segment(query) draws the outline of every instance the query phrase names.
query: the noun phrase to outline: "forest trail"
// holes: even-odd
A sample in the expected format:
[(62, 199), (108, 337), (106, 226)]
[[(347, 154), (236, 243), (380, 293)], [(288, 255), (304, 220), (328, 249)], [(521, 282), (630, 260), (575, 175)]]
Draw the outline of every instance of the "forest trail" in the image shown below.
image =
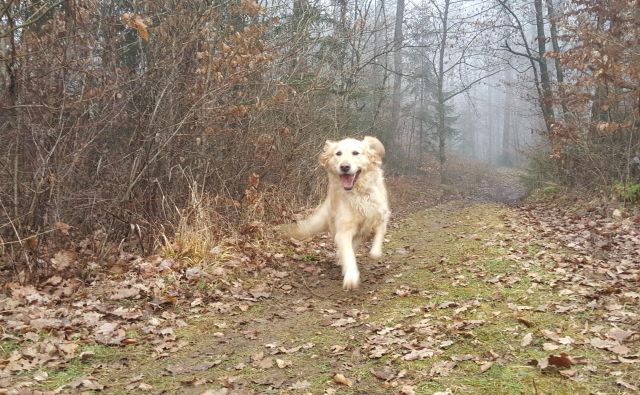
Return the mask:
[(610, 302), (600, 305), (585, 292), (603, 277), (592, 273), (587, 265), (580, 271), (569, 270), (562, 262), (575, 254), (560, 244), (538, 239), (520, 220), (527, 212), (496, 201), (514, 201), (521, 192), (511, 173), (500, 177), (501, 184), (479, 183), (482, 190), (471, 199), (447, 201), (432, 207), (416, 209), (392, 223), (383, 259), (376, 261), (360, 256), (362, 287), (354, 292), (343, 292), (340, 269), (327, 254), (296, 255), (279, 273), (282, 281), (272, 288), (250, 292), (252, 303), (240, 309), (227, 309), (223, 303), (212, 303), (205, 310), (195, 303), (180, 315), (183, 319), (174, 331), (182, 346), (159, 357), (152, 344), (143, 342), (122, 348), (97, 348), (91, 361), (75, 363), (53, 375), (56, 385), (86, 376), (105, 386), (106, 393), (148, 392), (153, 393), (265, 394), (544, 394), (631, 393), (639, 379), (637, 333), (629, 329), (638, 319), (632, 308), (639, 294), (620, 290), (610, 294), (621, 298), (613, 309)]

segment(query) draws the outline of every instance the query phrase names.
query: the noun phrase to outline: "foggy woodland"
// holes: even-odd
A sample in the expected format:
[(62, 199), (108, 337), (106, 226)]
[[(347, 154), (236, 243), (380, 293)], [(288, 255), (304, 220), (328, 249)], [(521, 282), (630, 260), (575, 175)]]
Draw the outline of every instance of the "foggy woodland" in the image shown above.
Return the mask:
[(387, 174), (424, 175), (450, 183), (449, 164), (474, 167), (474, 163), (529, 169), (534, 184), (550, 183), (587, 188), (620, 185), (631, 200), (636, 190), (625, 190), (638, 181), (639, 48), (637, 3), (625, 0), (601, 1), (452, 1), (264, 1), (27, 1), (5, 0), (0, 5), (0, 196), (3, 240), (12, 248), (35, 234), (44, 239), (62, 222), (82, 233), (105, 229), (121, 237), (134, 231), (154, 239), (175, 233), (184, 214), (197, 207), (215, 220), (236, 224), (277, 219), (288, 209), (315, 201), (321, 188), (313, 180), (321, 176), (315, 159), (325, 139), (346, 136), (375, 135), (388, 147)]
[[(274, 394), (638, 394), (640, 343), (640, 7), (638, 0), (0, 0), (0, 394), (119, 393), (167, 393), (221, 395)], [(385, 146), (384, 172), (392, 216), (381, 254), (357, 254), (360, 288), (344, 290), (331, 236), (296, 241), (274, 231), (308, 214), (324, 197), (327, 177), (318, 159), (326, 140), (375, 135)]]

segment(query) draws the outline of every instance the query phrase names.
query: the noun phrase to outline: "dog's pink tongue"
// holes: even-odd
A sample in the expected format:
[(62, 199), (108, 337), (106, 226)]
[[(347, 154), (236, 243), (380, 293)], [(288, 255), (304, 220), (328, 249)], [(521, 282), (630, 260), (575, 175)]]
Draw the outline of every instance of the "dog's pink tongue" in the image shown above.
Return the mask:
[(355, 175), (343, 174), (341, 176), (340, 174), (340, 178), (343, 188), (348, 189), (352, 189), (354, 185), (355, 181)]

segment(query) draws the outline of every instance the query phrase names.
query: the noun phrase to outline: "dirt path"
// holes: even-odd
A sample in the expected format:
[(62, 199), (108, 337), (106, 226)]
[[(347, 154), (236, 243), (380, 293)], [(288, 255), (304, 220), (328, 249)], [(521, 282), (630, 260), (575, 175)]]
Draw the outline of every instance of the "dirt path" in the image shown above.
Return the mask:
[[(89, 366), (77, 363), (66, 369), (70, 379), (88, 373), (111, 393), (136, 392), (214, 394), (447, 394), (545, 394), (630, 393), (638, 382), (637, 341), (627, 347), (621, 344), (634, 336), (628, 315), (616, 321), (597, 307), (581, 308), (586, 302), (567, 286), (557, 286), (567, 271), (551, 269), (546, 260), (540, 258), (542, 248), (521, 235), (511, 222), (520, 214), (516, 209), (482, 198), (477, 201), (453, 201), (417, 211), (392, 225), (384, 257), (378, 262), (360, 256), (362, 287), (357, 292), (342, 291), (340, 270), (327, 255), (308, 253), (284, 264), (278, 287), (251, 294), (259, 301), (246, 308), (228, 310), (221, 302), (195, 306), (175, 332), (183, 347), (156, 358), (151, 345), (142, 343), (122, 349), (99, 349)], [(590, 344), (594, 325), (604, 334), (610, 327), (622, 331), (616, 343)], [(485, 195), (513, 200), (518, 192), (505, 186), (501, 192), (490, 191)], [(617, 345), (629, 348), (618, 353), (610, 351)]]

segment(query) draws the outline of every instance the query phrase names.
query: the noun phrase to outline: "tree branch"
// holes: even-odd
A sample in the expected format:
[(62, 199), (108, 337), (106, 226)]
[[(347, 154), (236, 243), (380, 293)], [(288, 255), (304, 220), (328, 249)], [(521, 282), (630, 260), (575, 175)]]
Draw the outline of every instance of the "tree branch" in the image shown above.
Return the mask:
[(505, 45), (500, 47), (506, 50), (506, 51), (518, 56), (521, 56), (529, 59), (538, 63), (540, 62), (540, 59), (529, 54), (516, 51), (511, 48), (506, 40), (505, 41)]
[(444, 98), (444, 102), (448, 101), (454, 97), (469, 90), (472, 86), (480, 82), (485, 79), (502, 72), (502, 69), (501, 69), (494, 72), (480, 77), (466, 85), (462, 88), (456, 92), (453, 93), (449, 95)]
[[(0, 38), (8, 37), (12, 33), (17, 30), (22, 29), (38, 21), (44, 17), (50, 11), (68, 0), (60, 0), (47, 7), (43, 5), (40, 9), (36, 10), (25, 22), (10, 29), (5, 31), (0, 31)], [(11, 4), (11, 1), (5, 10), (3, 10), (3, 14), (6, 14)]]

